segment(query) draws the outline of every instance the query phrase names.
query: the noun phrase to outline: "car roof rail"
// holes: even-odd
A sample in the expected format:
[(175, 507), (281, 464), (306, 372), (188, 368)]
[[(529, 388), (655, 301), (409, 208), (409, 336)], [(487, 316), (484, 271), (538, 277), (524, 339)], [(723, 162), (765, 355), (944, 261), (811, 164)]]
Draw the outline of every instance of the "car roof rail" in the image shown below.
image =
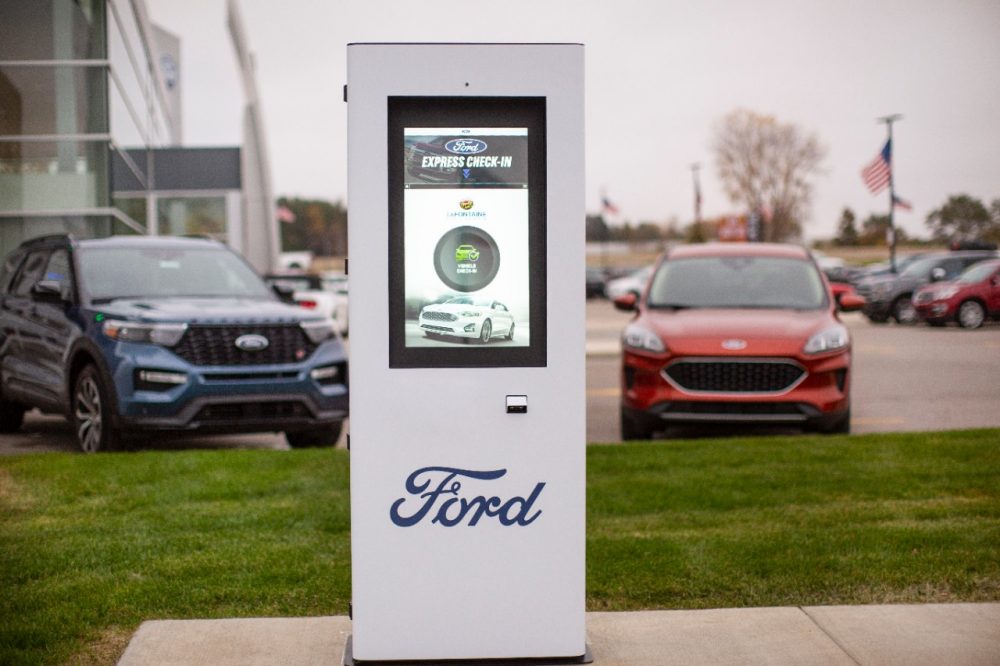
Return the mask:
[(30, 238), (25, 240), (23, 244), (42, 244), (47, 242), (60, 241), (64, 241), (69, 244), (74, 243), (76, 239), (71, 233), (59, 233), (57, 234), (49, 234)]

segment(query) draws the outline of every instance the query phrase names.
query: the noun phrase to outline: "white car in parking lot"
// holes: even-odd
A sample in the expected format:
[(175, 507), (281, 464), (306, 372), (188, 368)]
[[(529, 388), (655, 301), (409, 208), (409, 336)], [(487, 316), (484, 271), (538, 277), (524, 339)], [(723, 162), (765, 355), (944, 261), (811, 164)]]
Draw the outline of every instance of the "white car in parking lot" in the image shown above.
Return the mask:
[(465, 296), (457, 296), (442, 303), (425, 306), (421, 311), (419, 317), (419, 326), (427, 336), (441, 335), (458, 337), (468, 339), (476, 339), (485, 344), (492, 338), (501, 337), (506, 340), (513, 340), (515, 324), (513, 317), (505, 305), (495, 300)]

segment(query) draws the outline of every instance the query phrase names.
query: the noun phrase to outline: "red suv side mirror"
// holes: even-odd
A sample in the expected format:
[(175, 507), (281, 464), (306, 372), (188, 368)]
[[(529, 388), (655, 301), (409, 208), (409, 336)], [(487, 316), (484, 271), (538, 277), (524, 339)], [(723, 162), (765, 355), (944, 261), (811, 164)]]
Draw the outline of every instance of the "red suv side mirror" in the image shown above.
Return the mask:
[(634, 293), (630, 292), (617, 297), (613, 301), (615, 308), (619, 310), (629, 312), (636, 311), (638, 308), (638, 299)]
[(843, 294), (839, 300), (838, 307), (839, 310), (845, 312), (852, 312), (861, 310), (864, 306), (866, 302), (864, 298), (858, 295), (847, 293), (848, 294)]

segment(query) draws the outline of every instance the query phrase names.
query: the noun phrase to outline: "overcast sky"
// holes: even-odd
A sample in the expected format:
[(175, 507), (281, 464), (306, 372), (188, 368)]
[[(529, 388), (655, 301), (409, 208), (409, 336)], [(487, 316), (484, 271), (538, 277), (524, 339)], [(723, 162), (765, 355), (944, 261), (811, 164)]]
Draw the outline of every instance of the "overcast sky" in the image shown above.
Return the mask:
[[(602, 188), (627, 219), (664, 223), (675, 216), (682, 225), (694, 218), (690, 164), (701, 161), (704, 218), (740, 211), (722, 194), (710, 148), (713, 127), (729, 110), (745, 108), (796, 124), (816, 134), (829, 151), (823, 173), (816, 177), (814, 202), (804, 226), (808, 239), (833, 235), (842, 208), (851, 207), (861, 220), (871, 213), (887, 213), (889, 194), (870, 195), (858, 174), (883, 146), (886, 130), (874, 118), (895, 112), (905, 116), (895, 127), (894, 157), (897, 194), (913, 203), (913, 212), (897, 211), (897, 222), (912, 234), (926, 235), (924, 218), (950, 194), (967, 193), (987, 203), (1000, 195), (1000, 0), (825, 1), (508, 0), (504, 2), (352, 0), (240, 0), (249, 40), (255, 54), (276, 194), (346, 200), (346, 105), (340, 100), (346, 77), (346, 44), (365, 41), (454, 42), (577, 42), (586, 44), (587, 209), (598, 213)], [(225, 0), (147, 0), (152, 19), (181, 38), (185, 145), (239, 144), (242, 95), (225, 19)]]

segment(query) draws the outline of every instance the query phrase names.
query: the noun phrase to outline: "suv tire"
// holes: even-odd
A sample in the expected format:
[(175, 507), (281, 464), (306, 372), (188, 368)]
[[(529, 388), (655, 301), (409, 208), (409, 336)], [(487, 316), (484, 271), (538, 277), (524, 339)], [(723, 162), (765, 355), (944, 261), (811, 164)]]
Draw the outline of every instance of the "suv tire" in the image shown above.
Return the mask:
[(919, 321), (919, 317), (915, 308), (912, 303), (911, 294), (906, 294), (896, 299), (893, 303), (892, 308), (893, 317), (898, 324), (905, 325), (914, 325)]
[(307, 430), (285, 431), (285, 438), (291, 448), (298, 448), (329, 447), (335, 446), (340, 437), (343, 425), (343, 422), (337, 422), (329, 426)]
[(986, 315), (985, 310), (979, 302), (974, 300), (967, 300), (960, 305), (956, 317), (957, 321), (962, 328), (971, 329), (976, 329), (981, 327), (985, 321)]
[(120, 434), (113, 424), (113, 411), (110, 393), (103, 377), (94, 364), (87, 364), (75, 379), (72, 396), (72, 411), (71, 416), (78, 443), (84, 453), (93, 453), (111, 451), (119, 448), (121, 440)]
[(652, 431), (639, 424), (634, 418), (627, 414), (625, 410), (621, 408), (620, 413), (620, 430), (621, 436), (623, 441), (636, 440), (648, 440), (652, 438)]
[(24, 406), (11, 402), (0, 397), (0, 433), (12, 433), (18, 431), (22, 425), (24, 416), (26, 410)]

